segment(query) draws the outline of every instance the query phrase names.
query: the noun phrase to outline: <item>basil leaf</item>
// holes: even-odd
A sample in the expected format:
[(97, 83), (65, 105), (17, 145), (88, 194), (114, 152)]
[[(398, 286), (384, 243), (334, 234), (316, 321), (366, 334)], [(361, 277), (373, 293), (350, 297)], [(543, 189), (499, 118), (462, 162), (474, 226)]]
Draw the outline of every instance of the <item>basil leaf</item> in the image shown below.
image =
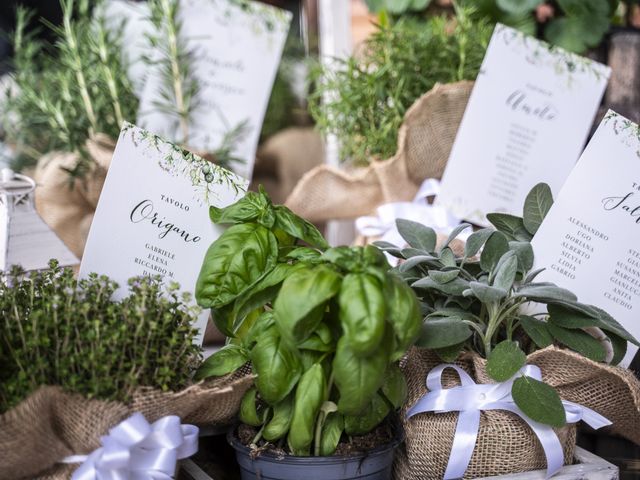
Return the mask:
[(508, 380), (514, 376), (526, 363), (526, 354), (521, 350), (516, 342), (508, 340), (504, 340), (496, 345), (489, 355), (487, 360), (486, 369), (487, 373), (490, 377), (498, 382), (503, 382)]
[(384, 378), (380, 373), (385, 370), (389, 358), (385, 349), (379, 349), (373, 354), (367, 357), (358, 356), (351, 348), (345, 337), (339, 339), (333, 363), (334, 380), (340, 395), (338, 406), (340, 412), (351, 415), (360, 413), (366, 406), (374, 394), (380, 387)]
[(288, 443), (294, 455), (301, 456), (309, 455), (310, 446), (314, 437), (314, 430), (316, 423), (316, 419), (322, 405), (326, 398), (326, 381), (324, 371), (320, 364), (314, 364), (311, 368), (304, 373), (301, 378), (295, 393), (293, 413), (288, 438)]
[(231, 373), (239, 368), (249, 361), (247, 353), (242, 347), (230, 344), (225, 346), (202, 362), (195, 375), (195, 380), (199, 380), (211, 377), (219, 377)]
[(381, 390), (384, 396), (395, 409), (400, 408), (406, 399), (407, 395), (407, 384), (403, 374), (398, 365), (394, 363), (388, 366), (385, 375)]
[(306, 340), (316, 328), (322, 319), (326, 302), (338, 293), (341, 280), (339, 274), (327, 266), (318, 266), (311, 268), (305, 268), (295, 272), (284, 281), (279, 294), (274, 303), (274, 314), (281, 333), (297, 344)]
[(196, 285), (196, 298), (199, 305), (205, 308), (217, 308), (228, 304), (248, 289), (270, 271), (275, 266), (278, 254), (277, 242), (273, 234), (266, 228), (257, 224), (241, 224), (230, 227), (210, 246), (206, 254)]
[(242, 399), (239, 411), (239, 418), (242, 423), (256, 427), (261, 426), (263, 422), (258, 413), (257, 401), (256, 397), (257, 391), (255, 387), (251, 387), (245, 394)]
[(547, 326), (549, 331), (557, 341), (563, 344), (571, 349), (596, 362), (603, 362), (606, 357), (606, 352), (604, 346), (596, 339), (584, 331), (577, 329), (567, 329), (557, 326), (550, 322)]
[(472, 334), (470, 327), (458, 318), (450, 317), (438, 318), (427, 319), (423, 324), (420, 336), (416, 342), (416, 346), (429, 349), (440, 349), (457, 345), (467, 340)]
[(267, 441), (273, 442), (285, 436), (289, 430), (292, 421), (293, 407), (293, 395), (288, 395), (285, 399), (273, 406), (273, 415), (270, 421), (265, 426), (262, 435)]
[(214, 206), (210, 207), (209, 212), (211, 220), (217, 224), (240, 224), (254, 221), (270, 229), (274, 224), (275, 218), (272, 203), (265, 194), (248, 191), (245, 196), (233, 204), (223, 208), (218, 208)]
[(514, 381), (511, 393), (515, 403), (528, 417), (535, 421), (560, 428), (566, 424), (566, 417), (564, 408), (558, 393), (550, 386), (542, 382), (527, 376), (522, 376)]
[(386, 418), (390, 411), (388, 403), (377, 393), (370, 401), (368, 405), (363, 411), (361, 415), (345, 415), (344, 422), (345, 432), (349, 435), (363, 435), (370, 432)]
[(403, 356), (407, 348), (415, 341), (419, 334), (421, 326), (421, 321), (420, 306), (414, 292), (399, 278), (391, 274), (388, 278), (385, 284), (385, 294), (387, 313), (387, 320), (393, 328), (394, 334), (397, 341), (397, 347), (392, 355), (392, 359), (396, 360)]
[(530, 191), (525, 200), (523, 215), (523, 224), (526, 229), (531, 235), (535, 235), (542, 222), (553, 204), (553, 196), (549, 185), (543, 183), (539, 183)]
[(360, 265), (360, 255), (358, 251), (350, 247), (345, 246), (331, 247), (322, 254), (322, 259), (334, 264), (344, 270), (351, 271)]
[(396, 219), (396, 225), (399, 233), (409, 246), (425, 252), (433, 252), (435, 249), (437, 241), (437, 234), (433, 229), (417, 222), (403, 219)]
[(288, 346), (278, 334), (274, 327), (262, 333), (251, 353), (251, 359), (254, 371), (257, 375), (255, 383), (262, 398), (271, 405), (275, 405), (284, 399), (291, 391), (299, 379), (302, 372), (302, 367), (296, 350)]
[(275, 207), (275, 227), (280, 229), (292, 236), (303, 241), (312, 246), (317, 248), (324, 249), (329, 247), (327, 242), (315, 226), (309, 222), (296, 215), (289, 209), (281, 204)]
[(509, 244), (506, 236), (500, 232), (493, 232), (493, 233), (486, 242), (480, 257), (480, 264), (482, 269), (487, 272), (492, 272), (502, 256), (509, 251)]
[(546, 322), (542, 321), (530, 316), (520, 316), (520, 324), (525, 332), (540, 349), (545, 348), (553, 344), (553, 337), (549, 331)]
[(334, 345), (332, 345), (332, 335), (328, 326), (324, 323), (320, 323), (318, 327), (308, 339), (298, 345), (298, 348), (302, 350), (310, 350), (322, 352), (329, 352), (334, 350)]
[(485, 244), (489, 238), (494, 232), (494, 230), (490, 228), (484, 228), (473, 233), (469, 236), (465, 245), (465, 257), (467, 258), (475, 256)]
[(327, 417), (323, 426), (322, 430), (320, 448), (320, 455), (325, 456), (329, 456), (334, 454), (342, 436), (344, 429), (344, 418), (342, 414), (337, 412), (332, 412)]
[(376, 278), (368, 274), (352, 273), (346, 275), (343, 280), (339, 296), (340, 316), (344, 330), (344, 335), (351, 348), (357, 355), (364, 356), (371, 354), (379, 345), (384, 334), (385, 322), (385, 301), (382, 290), (382, 286)]
[(500, 232), (507, 236), (507, 240), (524, 241), (531, 241), (532, 236), (526, 229), (522, 218), (512, 215), (500, 213), (489, 213), (486, 217), (496, 228)]
[(287, 253), (286, 257), (301, 262), (308, 262), (312, 263), (318, 260), (321, 256), (321, 252), (312, 248), (306, 247), (297, 247)]

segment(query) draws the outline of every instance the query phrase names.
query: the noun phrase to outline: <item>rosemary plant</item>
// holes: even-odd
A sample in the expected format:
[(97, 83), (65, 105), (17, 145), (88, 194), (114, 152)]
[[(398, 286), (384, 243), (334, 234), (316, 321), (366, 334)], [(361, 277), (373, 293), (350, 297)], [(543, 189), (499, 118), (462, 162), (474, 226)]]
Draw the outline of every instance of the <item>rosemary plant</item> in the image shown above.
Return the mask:
[(199, 361), (199, 348), (192, 343), (197, 331), (191, 325), (200, 309), (187, 306), (188, 299), (179, 294), (177, 285), (170, 285), (165, 290), (157, 279), (146, 277), (129, 280), (129, 297), (117, 302), (110, 300), (117, 285), (106, 277), (94, 275), (79, 281), (75, 279), (72, 270), (60, 268), (53, 260), (48, 270), (27, 275), (18, 268), (7, 274), (0, 285), (0, 413), (14, 406), (41, 385), (59, 385), (68, 391), (80, 393), (90, 398), (127, 401), (138, 386), (147, 386), (167, 390), (179, 390), (190, 381), (192, 371)]
[[(381, 22), (377, 30), (365, 43), (361, 54), (341, 62), (335, 71), (316, 66), (311, 78), (318, 86), (310, 98), (310, 111), (322, 133), (338, 135), (341, 146), (341, 156), (344, 161), (356, 164), (366, 164), (371, 160), (388, 158), (396, 152), (397, 134), (405, 113), (415, 100), (438, 82), (445, 83), (476, 78), (492, 30), (487, 20), (471, 20), (472, 8), (457, 8), (457, 18), (454, 23), (445, 17), (432, 17), (425, 21), (412, 18), (403, 18), (392, 24)], [(323, 104), (329, 91), (332, 99)]]
[(60, 0), (63, 11), (63, 21), (61, 26), (46, 24), (54, 33), (57, 39), (54, 46), (39, 42), (33, 34), (27, 33), (27, 25), (35, 19), (26, 9), (17, 9), (17, 25), (13, 38), (15, 54), (14, 64), (16, 88), (9, 97), (5, 121), (8, 139), (17, 146), (20, 165), (35, 163), (42, 154), (55, 150), (83, 153), (78, 164), (72, 171), (73, 176), (83, 174), (91, 161), (84, 152), (86, 140), (96, 133), (103, 133), (117, 138), (124, 118), (135, 118), (138, 102), (126, 73), (126, 66), (122, 60), (119, 32), (107, 30), (103, 19), (94, 19), (86, 1)]

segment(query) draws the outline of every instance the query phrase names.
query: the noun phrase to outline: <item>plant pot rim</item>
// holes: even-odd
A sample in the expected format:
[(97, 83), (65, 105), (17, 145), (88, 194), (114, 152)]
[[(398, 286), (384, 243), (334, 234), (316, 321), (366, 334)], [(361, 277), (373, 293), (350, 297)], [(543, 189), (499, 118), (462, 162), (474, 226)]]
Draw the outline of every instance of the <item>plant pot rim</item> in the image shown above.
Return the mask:
[[(262, 461), (273, 463), (280, 463), (285, 462), (289, 464), (306, 465), (316, 464), (320, 463), (325, 465), (336, 463), (342, 464), (346, 461), (351, 461), (365, 458), (378, 456), (386, 454), (389, 450), (393, 450), (399, 446), (404, 439), (404, 434), (401, 426), (398, 422), (392, 421), (392, 428), (394, 432), (394, 438), (390, 441), (375, 448), (357, 454), (349, 455), (313, 456), (303, 456), (285, 455), (283, 457), (267, 451), (261, 453), (256, 459)], [(227, 441), (237, 452), (241, 452), (247, 455), (251, 455), (251, 448), (242, 444), (236, 434), (238, 423), (227, 432)]]

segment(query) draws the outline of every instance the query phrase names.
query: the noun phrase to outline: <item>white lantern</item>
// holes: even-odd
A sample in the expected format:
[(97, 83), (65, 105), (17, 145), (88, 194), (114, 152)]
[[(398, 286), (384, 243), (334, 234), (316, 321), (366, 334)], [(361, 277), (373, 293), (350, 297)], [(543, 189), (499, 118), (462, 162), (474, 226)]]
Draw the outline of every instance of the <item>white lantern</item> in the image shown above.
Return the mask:
[(0, 252), (4, 252), (0, 257), (0, 270), (4, 272), (10, 269), (14, 265), (19, 265), (26, 271), (46, 269), (50, 259), (56, 259), (61, 266), (71, 266), (80, 263), (77, 258), (48, 226), (37, 213), (34, 202), (35, 182), (29, 176), (15, 173), (10, 169), (6, 168), (0, 171)]

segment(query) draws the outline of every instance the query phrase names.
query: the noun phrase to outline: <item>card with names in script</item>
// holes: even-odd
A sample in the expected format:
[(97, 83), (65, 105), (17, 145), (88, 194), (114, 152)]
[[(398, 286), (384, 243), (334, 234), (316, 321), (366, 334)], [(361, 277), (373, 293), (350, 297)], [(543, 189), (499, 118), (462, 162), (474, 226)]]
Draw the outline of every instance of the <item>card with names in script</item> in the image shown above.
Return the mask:
[[(596, 306), (606, 311), (625, 327), (635, 338), (640, 338), (640, 128), (632, 122), (610, 110), (593, 136), (532, 240), (535, 257), (536, 268), (546, 268), (535, 281), (550, 281), (575, 293), (580, 302)], [(623, 364), (628, 365), (637, 349), (630, 344)]]
[[(128, 278), (142, 275), (159, 276), (166, 282), (178, 282), (182, 291), (193, 293), (205, 253), (212, 242), (222, 234), (223, 229), (209, 221), (209, 205), (223, 207), (233, 203), (245, 194), (248, 182), (242, 178), (170, 143), (147, 131), (126, 123), (121, 132), (91, 226), (80, 269), (80, 276), (84, 277), (93, 272), (106, 275), (121, 285), (114, 296), (121, 298), (128, 294)], [(201, 341), (209, 314), (208, 310), (201, 314), (197, 326)]]
[(493, 212), (519, 214), (526, 195), (539, 181), (549, 184), (554, 194), (558, 192), (582, 151), (610, 74), (608, 67), (542, 42), (498, 23), (495, 28), (456, 137), (442, 181), (441, 192), (436, 201), (458, 217), (482, 226), (488, 226), (485, 214)]
[(198, 88), (191, 100), (192, 108), (187, 126), (176, 116), (159, 107), (169, 98), (175, 97), (174, 92), (168, 91), (161, 70), (152, 68), (149, 72), (140, 102), (138, 122), (141, 126), (171, 139), (178, 139), (194, 151), (215, 152), (221, 149), (230, 151), (232, 170), (245, 178), (251, 178), (262, 124), (292, 17), (290, 12), (257, 2), (242, 0), (181, 0), (178, 11), (182, 34), (180, 39), (186, 52), (190, 52), (190, 70)]

